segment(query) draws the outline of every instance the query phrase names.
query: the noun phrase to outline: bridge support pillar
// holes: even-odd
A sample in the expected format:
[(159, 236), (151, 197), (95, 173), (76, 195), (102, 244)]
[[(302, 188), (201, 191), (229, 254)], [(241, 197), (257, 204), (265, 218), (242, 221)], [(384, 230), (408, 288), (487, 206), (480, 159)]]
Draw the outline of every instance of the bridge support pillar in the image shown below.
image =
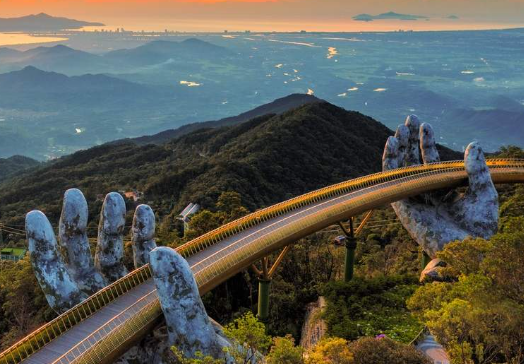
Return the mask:
[(346, 249), (345, 256), (345, 268), (344, 279), (346, 283), (352, 280), (354, 271), (354, 264), (356, 245), (357, 247), (354, 229), (354, 220), (352, 216), (349, 222), (350, 231), (347, 235), (346, 243), (345, 245)]
[(373, 210), (369, 210), (355, 231), (354, 227), (354, 219), (352, 216), (349, 221), (349, 231), (347, 231), (343, 224), (339, 222), (340, 227), (346, 236), (345, 243), (346, 250), (345, 255), (344, 282), (348, 282), (352, 280), (354, 271), (355, 252), (357, 245), (356, 236), (360, 234), (365, 225), (370, 219), (373, 214)]
[(340, 222), (339, 225), (346, 236), (345, 241), (345, 256), (344, 277), (344, 281), (347, 282), (351, 281), (353, 277), (354, 269), (355, 252), (357, 244), (356, 243), (355, 233), (353, 223), (353, 218), (351, 217), (349, 221), (349, 230), (348, 232)]
[(262, 321), (266, 321), (269, 316), (269, 294), (271, 279), (258, 278), (259, 285), (258, 296), (258, 310), (257, 317)]
[(354, 239), (347, 239), (346, 245), (345, 260), (345, 264), (344, 281), (347, 282), (351, 281), (353, 277), (354, 269), (354, 264), (356, 244), (356, 239), (352, 238)]
[(269, 264), (269, 257), (264, 257), (262, 261), (262, 270), (258, 269), (255, 264), (252, 265), (252, 269), (258, 277), (259, 286), (258, 291), (258, 308), (257, 317), (262, 321), (266, 321), (269, 316), (269, 300), (270, 286), (272, 278), (276, 270), (281, 263), (284, 258), (291, 248), (291, 246), (289, 245), (284, 248), (270, 268)]

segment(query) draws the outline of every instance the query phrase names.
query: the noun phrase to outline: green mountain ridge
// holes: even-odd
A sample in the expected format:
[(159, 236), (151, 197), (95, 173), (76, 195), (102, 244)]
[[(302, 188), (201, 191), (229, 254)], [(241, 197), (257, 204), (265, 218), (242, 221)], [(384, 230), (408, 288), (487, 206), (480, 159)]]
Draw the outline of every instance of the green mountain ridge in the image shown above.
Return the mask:
[(215, 128), (227, 126), (233, 126), (257, 117), (269, 114), (281, 114), (292, 109), (310, 103), (320, 102), (324, 101), (312, 95), (302, 94), (292, 94), (285, 97), (277, 99), (269, 103), (260, 106), (236, 116), (229, 117), (218, 120), (187, 124), (175, 129), (166, 130), (156, 134), (133, 138), (118, 140), (113, 142), (109, 142), (109, 144), (115, 143), (132, 142), (138, 145), (157, 144), (161, 144), (171, 140), (198, 130), (208, 128)]
[[(139, 146), (131, 142), (115, 145), (105, 145), (78, 152), (6, 181), (0, 184), (0, 221), (23, 224), (24, 213), (35, 207), (46, 212), (52, 220), (57, 220), (60, 214), (62, 195), (66, 189), (74, 187), (82, 189), (90, 203), (94, 204), (98, 195), (117, 190), (138, 190), (145, 193), (144, 201), (151, 204), (159, 215), (176, 214), (191, 201), (211, 209), (222, 191), (236, 191), (241, 195), (245, 206), (252, 210), (281, 201), (306, 192), (355, 177), (379, 171), (381, 167), (381, 157), (385, 141), (393, 132), (382, 124), (357, 112), (350, 112), (325, 102), (304, 105), (280, 115), (268, 114), (235, 126), (199, 130), (164, 144)], [(443, 148), (443, 159), (457, 158), (457, 153)], [(97, 209), (91, 209), (94, 217)]]
[(23, 156), (16, 155), (9, 158), (0, 158), (0, 181), (4, 180), (13, 175), (21, 171), (40, 165), (39, 161)]

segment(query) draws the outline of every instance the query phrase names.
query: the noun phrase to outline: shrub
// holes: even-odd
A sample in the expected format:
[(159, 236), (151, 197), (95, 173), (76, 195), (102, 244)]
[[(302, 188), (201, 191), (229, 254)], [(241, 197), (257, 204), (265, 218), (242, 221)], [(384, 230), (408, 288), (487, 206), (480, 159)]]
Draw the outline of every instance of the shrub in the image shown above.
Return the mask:
[(353, 355), (353, 364), (430, 364), (433, 362), (422, 353), (416, 350), (413, 346), (397, 342), (388, 338), (375, 338), (365, 337), (367, 338), (362, 338), (350, 344), (349, 349)]
[(316, 345), (308, 355), (306, 360), (306, 364), (354, 364), (353, 356), (349, 349), (347, 340), (340, 338), (329, 338), (321, 341)]
[(410, 342), (424, 326), (406, 309), (406, 299), (412, 295), (417, 286), (416, 278), (409, 276), (381, 276), (370, 279), (364, 279), (357, 277), (348, 283), (342, 282), (331, 282), (326, 285), (324, 292), (328, 304), (324, 315), (328, 328), (328, 334), (348, 340), (355, 340), (362, 337), (384, 334), (393, 339), (403, 342)]
[(295, 346), (295, 343), (293, 337), (289, 335), (285, 337), (277, 337), (272, 340), (274, 344), (271, 349), (269, 354), (266, 358), (267, 364), (303, 364), (303, 349), (299, 346)]

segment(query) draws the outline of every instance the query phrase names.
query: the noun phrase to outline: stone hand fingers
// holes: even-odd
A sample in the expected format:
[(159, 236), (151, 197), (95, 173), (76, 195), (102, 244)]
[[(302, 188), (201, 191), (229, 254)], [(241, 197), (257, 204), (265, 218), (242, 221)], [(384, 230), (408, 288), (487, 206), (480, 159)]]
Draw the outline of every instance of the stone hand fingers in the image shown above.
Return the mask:
[(88, 207), (87, 202), (82, 192), (77, 189), (70, 189), (65, 192), (62, 211), (59, 224), (59, 239), (62, 256), (71, 275), (81, 290), (90, 295), (103, 288), (106, 284), (105, 280), (95, 268), (91, 254), (89, 241), (86, 230), (88, 221)]
[(406, 118), (405, 125), (409, 131), (407, 147), (404, 162), (405, 166), (419, 165), (421, 163), (419, 150), (420, 146), (420, 121), (416, 115), (411, 115)]
[(139, 205), (136, 209), (133, 220), (132, 229), (132, 240), (133, 246), (134, 266), (137, 268), (149, 263), (149, 252), (157, 247), (154, 239), (155, 233), (155, 216), (153, 210), (147, 205)]
[(60, 255), (55, 235), (52, 227), (46, 216), (41, 211), (35, 210), (26, 215), (26, 231), (31, 263), (38, 282), (43, 291), (50, 306), (58, 313), (62, 313), (79, 303), (88, 296), (80, 290), (74, 279), (69, 272), (65, 264)]
[(465, 154), (465, 168), (468, 175), (469, 184), (468, 189), (462, 198), (456, 203), (455, 210), (455, 217), (466, 230), (473, 236), (488, 238), (495, 234), (498, 228), (498, 213), (499, 209), (498, 194), (493, 183), (484, 155), (482, 148), (478, 143), (475, 142), (468, 145)]
[(439, 162), (440, 160), (439, 154), (437, 150), (435, 138), (433, 129), (430, 124), (426, 123), (420, 124), (420, 149), (422, 156), (422, 160), (424, 164)]
[(105, 198), (100, 215), (98, 231), (98, 238), (95, 256), (95, 266), (108, 283), (112, 283), (127, 274), (127, 270), (124, 265), (124, 245), (123, 240), (125, 225), (126, 207), (124, 199), (119, 193), (111, 192)]

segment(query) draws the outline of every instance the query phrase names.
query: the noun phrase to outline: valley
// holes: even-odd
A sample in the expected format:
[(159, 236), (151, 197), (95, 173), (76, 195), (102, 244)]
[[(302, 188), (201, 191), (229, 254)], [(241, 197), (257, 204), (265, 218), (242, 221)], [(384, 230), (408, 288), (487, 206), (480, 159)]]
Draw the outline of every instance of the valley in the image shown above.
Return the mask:
[[(51, 159), (112, 140), (153, 134), (187, 124), (233, 116), (292, 93), (309, 93), (346, 109), (365, 113), (393, 128), (412, 112), (437, 127), (439, 143), (460, 151), (471, 141), (465, 136), (475, 130), (475, 138), (492, 152), (504, 144), (522, 145), (524, 138), (524, 73), (507, 59), (522, 56), (522, 29), (489, 31), (361, 33), (204, 33), (192, 35), (168, 32), (154, 40), (137, 32), (104, 33), (76, 32), (58, 46), (0, 48), (0, 68), (3, 90), (7, 92), (0, 100), (0, 146), (0, 158), (20, 154), (41, 160)], [(44, 77), (23, 83), (24, 72), (53, 72), (55, 78), (82, 76), (65, 89), (59, 82)], [(85, 89), (86, 85), (74, 84), (87, 77), (112, 80), (106, 87)], [(29, 101), (23, 95), (47, 87), (55, 90), (44, 98), (37, 94)], [(63, 92), (72, 95), (72, 104), (65, 108), (60, 106)], [(116, 80), (127, 87), (115, 89)]]

